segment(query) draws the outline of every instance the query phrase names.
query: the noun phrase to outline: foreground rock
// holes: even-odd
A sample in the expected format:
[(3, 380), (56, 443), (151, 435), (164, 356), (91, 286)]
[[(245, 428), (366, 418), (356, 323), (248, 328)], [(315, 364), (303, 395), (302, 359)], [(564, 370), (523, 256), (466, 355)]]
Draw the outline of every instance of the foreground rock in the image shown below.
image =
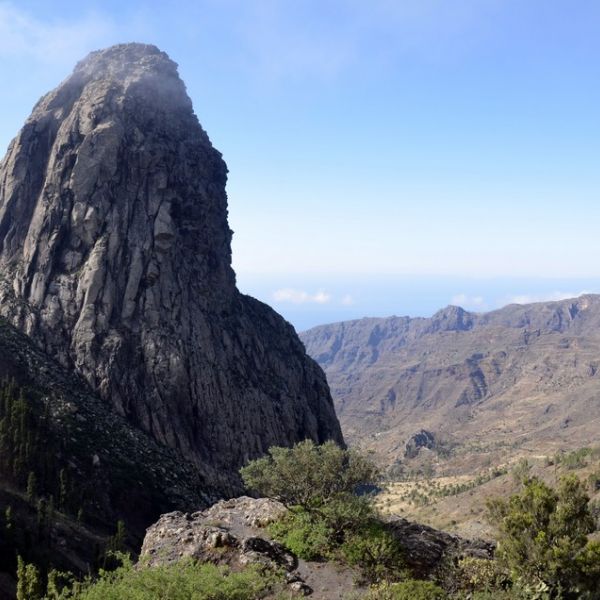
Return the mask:
[[(360, 594), (365, 588), (356, 587), (355, 582), (360, 578), (358, 572), (334, 564), (303, 561), (271, 539), (264, 527), (286, 514), (287, 509), (275, 500), (241, 497), (217, 503), (207, 510), (190, 514), (175, 512), (163, 515), (158, 522), (148, 529), (141, 552), (141, 564), (150, 566), (173, 563), (186, 558), (218, 564), (224, 564), (236, 569), (252, 563), (284, 569), (288, 583), (292, 589), (303, 595), (312, 594), (315, 599), (331, 600), (344, 597), (351, 592)], [(443, 574), (443, 569), (465, 556), (489, 559), (493, 558), (493, 545), (486, 542), (466, 540), (431, 528), (396, 518), (388, 521), (389, 528), (402, 544), (407, 565), (416, 577), (427, 578)]]
[(176, 449), (195, 463), (208, 480), (227, 495), (238, 489), (237, 468), (273, 445), (289, 445), (303, 439), (343, 441), (324, 374), (307, 355), (293, 328), (269, 307), (237, 292), (231, 261), (231, 234), (227, 221), (226, 165), (198, 122), (174, 62), (152, 45), (128, 44), (93, 53), (78, 65), (70, 78), (41, 99), (0, 165), (0, 313), (64, 366), (75, 369), (108, 404), (159, 442)]
[(287, 580), (292, 589), (306, 595), (313, 592), (296, 570), (299, 564), (298, 558), (277, 542), (269, 538), (263, 528), (285, 514), (286, 508), (279, 502), (268, 499), (253, 499), (246, 496), (232, 500), (219, 502), (207, 510), (190, 514), (175, 512), (163, 515), (157, 523), (148, 529), (141, 552), (142, 564), (151, 566), (174, 563), (187, 558), (199, 561), (226, 565), (234, 569), (239, 569), (250, 564), (261, 564), (268, 568), (283, 569), (287, 574)]

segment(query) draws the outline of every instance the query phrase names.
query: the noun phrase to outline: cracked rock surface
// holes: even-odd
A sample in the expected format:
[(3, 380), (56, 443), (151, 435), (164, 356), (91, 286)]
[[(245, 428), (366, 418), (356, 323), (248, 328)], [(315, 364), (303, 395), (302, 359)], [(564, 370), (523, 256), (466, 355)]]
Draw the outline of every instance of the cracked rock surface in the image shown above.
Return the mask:
[(128, 43), (90, 54), (61, 85), (40, 100), (0, 164), (0, 314), (35, 341), (47, 353), (68, 368), (73, 368), (120, 414), (162, 444), (175, 448), (200, 468), (226, 494), (239, 490), (238, 467), (273, 445), (288, 445), (305, 438), (343, 441), (324, 373), (307, 355), (293, 328), (269, 307), (238, 292), (231, 264), (231, 234), (227, 220), (226, 165), (197, 120), (175, 63), (154, 46)]
[[(353, 589), (352, 572), (346, 569), (339, 571), (331, 565), (311, 563), (301, 560), (281, 544), (271, 539), (265, 527), (285, 514), (288, 510), (278, 501), (266, 498), (254, 499), (246, 496), (216, 503), (206, 510), (188, 514), (177, 512), (162, 515), (158, 521), (147, 530), (140, 556), (140, 566), (144, 567), (176, 563), (183, 559), (191, 559), (203, 563), (226, 565), (236, 571), (252, 563), (282, 573), (285, 584), (294, 597), (311, 595), (317, 600), (332, 600), (343, 596), (338, 594), (342, 588), (344, 593)], [(326, 582), (324, 593), (317, 588)]]

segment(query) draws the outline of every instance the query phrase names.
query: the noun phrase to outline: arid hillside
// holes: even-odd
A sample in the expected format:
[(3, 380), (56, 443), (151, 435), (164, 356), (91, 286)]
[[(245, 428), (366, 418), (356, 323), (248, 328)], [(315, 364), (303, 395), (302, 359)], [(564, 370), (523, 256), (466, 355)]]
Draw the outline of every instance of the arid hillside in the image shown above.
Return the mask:
[(371, 318), (316, 327), (302, 334), (307, 350), (325, 369), (345, 435), (349, 442), (374, 449), (387, 465), (421, 456), (445, 464), (444, 470), (454, 474), (473, 473), (487, 465), (499, 465), (522, 455), (551, 453), (595, 444), (600, 428), (600, 295), (587, 295), (571, 300), (523, 305), (511, 305), (489, 313), (475, 314), (451, 305), (429, 318), (394, 317), (377, 319)]

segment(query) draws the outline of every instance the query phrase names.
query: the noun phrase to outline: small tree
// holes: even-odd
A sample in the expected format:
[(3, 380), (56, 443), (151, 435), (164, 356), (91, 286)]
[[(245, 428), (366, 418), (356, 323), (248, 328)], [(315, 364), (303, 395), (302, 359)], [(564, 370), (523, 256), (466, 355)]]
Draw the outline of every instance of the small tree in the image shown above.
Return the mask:
[(68, 478), (66, 470), (64, 468), (59, 471), (59, 510), (65, 511), (67, 507), (68, 495)]
[(42, 589), (39, 571), (35, 565), (25, 563), (19, 555), (17, 558), (17, 600), (39, 600), (42, 595)]
[(287, 506), (299, 506), (309, 511), (320, 508), (338, 498), (354, 495), (359, 486), (375, 483), (379, 475), (378, 469), (368, 457), (357, 451), (344, 449), (330, 441), (319, 446), (309, 439), (297, 444), (293, 448), (277, 447), (270, 448), (268, 456), (251, 462), (240, 471), (246, 487), (264, 496), (276, 498)]
[(271, 447), (268, 456), (251, 462), (240, 471), (248, 488), (264, 496), (278, 499), (292, 510), (271, 528), (277, 539), (302, 558), (309, 560), (326, 557), (335, 557), (351, 565), (359, 566), (366, 580), (375, 581), (385, 576), (395, 580), (405, 575), (402, 545), (392, 532), (376, 517), (371, 497), (357, 493), (362, 486), (374, 484), (379, 475), (378, 469), (369, 457), (355, 450), (345, 450), (331, 441), (319, 446), (310, 441), (304, 441), (291, 448)]
[(532, 478), (525, 482), (523, 490), (506, 501), (497, 499), (487, 503), (491, 520), (499, 527), (500, 533), (497, 556), (510, 570), (515, 578), (532, 585), (545, 584), (550, 589), (567, 597), (582, 598), (587, 591), (593, 591), (600, 583), (600, 578), (594, 575), (593, 557), (597, 555), (597, 548), (587, 541), (587, 535), (593, 531), (594, 525), (584, 487), (575, 475), (561, 478), (555, 491), (538, 478)]

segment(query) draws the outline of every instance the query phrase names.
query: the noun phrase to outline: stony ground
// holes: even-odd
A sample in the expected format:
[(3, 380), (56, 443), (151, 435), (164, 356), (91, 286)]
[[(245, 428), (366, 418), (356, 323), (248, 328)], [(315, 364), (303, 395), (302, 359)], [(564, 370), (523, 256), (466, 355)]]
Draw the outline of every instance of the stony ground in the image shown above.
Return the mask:
[[(315, 562), (301, 560), (271, 538), (265, 527), (285, 513), (287, 508), (275, 500), (242, 497), (219, 502), (206, 510), (190, 514), (176, 512), (165, 514), (147, 532), (142, 549), (140, 565), (152, 565), (173, 563), (188, 557), (200, 561), (226, 565), (233, 569), (239, 569), (249, 564), (256, 563), (283, 569), (286, 574), (286, 592), (293, 596), (310, 594), (315, 600), (338, 600), (362, 597), (366, 588), (356, 585), (361, 573), (332, 562)], [(426, 578), (449, 558), (463, 556), (491, 557), (494, 547), (487, 542), (465, 539), (399, 518), (391, 518), (388, 524), (389, 530), (402, 544), (406, 563), (417, 577)]]
[(152, 565), (171, 563), (189, 557), (200, 561), (225, 564), (235, 570), (253, 562), (285, 569), (287, 582), (286, 592), (291, 598), (308, 594), (316, 600), (340, 600), (351, 596), (360, 597), (365, 589), (355, 585), (358, 573), (330, 562), (319, 563), (300, 559), (272, 540), (265, 527), (286, 512), (285, 506), (273, 500), (242, 497), (232, 500), (219, 502), (207, 510), (191, 514), (176, 512), (163, 515), (159, 521), (148, 530), (141, 552), (141, 563)]

